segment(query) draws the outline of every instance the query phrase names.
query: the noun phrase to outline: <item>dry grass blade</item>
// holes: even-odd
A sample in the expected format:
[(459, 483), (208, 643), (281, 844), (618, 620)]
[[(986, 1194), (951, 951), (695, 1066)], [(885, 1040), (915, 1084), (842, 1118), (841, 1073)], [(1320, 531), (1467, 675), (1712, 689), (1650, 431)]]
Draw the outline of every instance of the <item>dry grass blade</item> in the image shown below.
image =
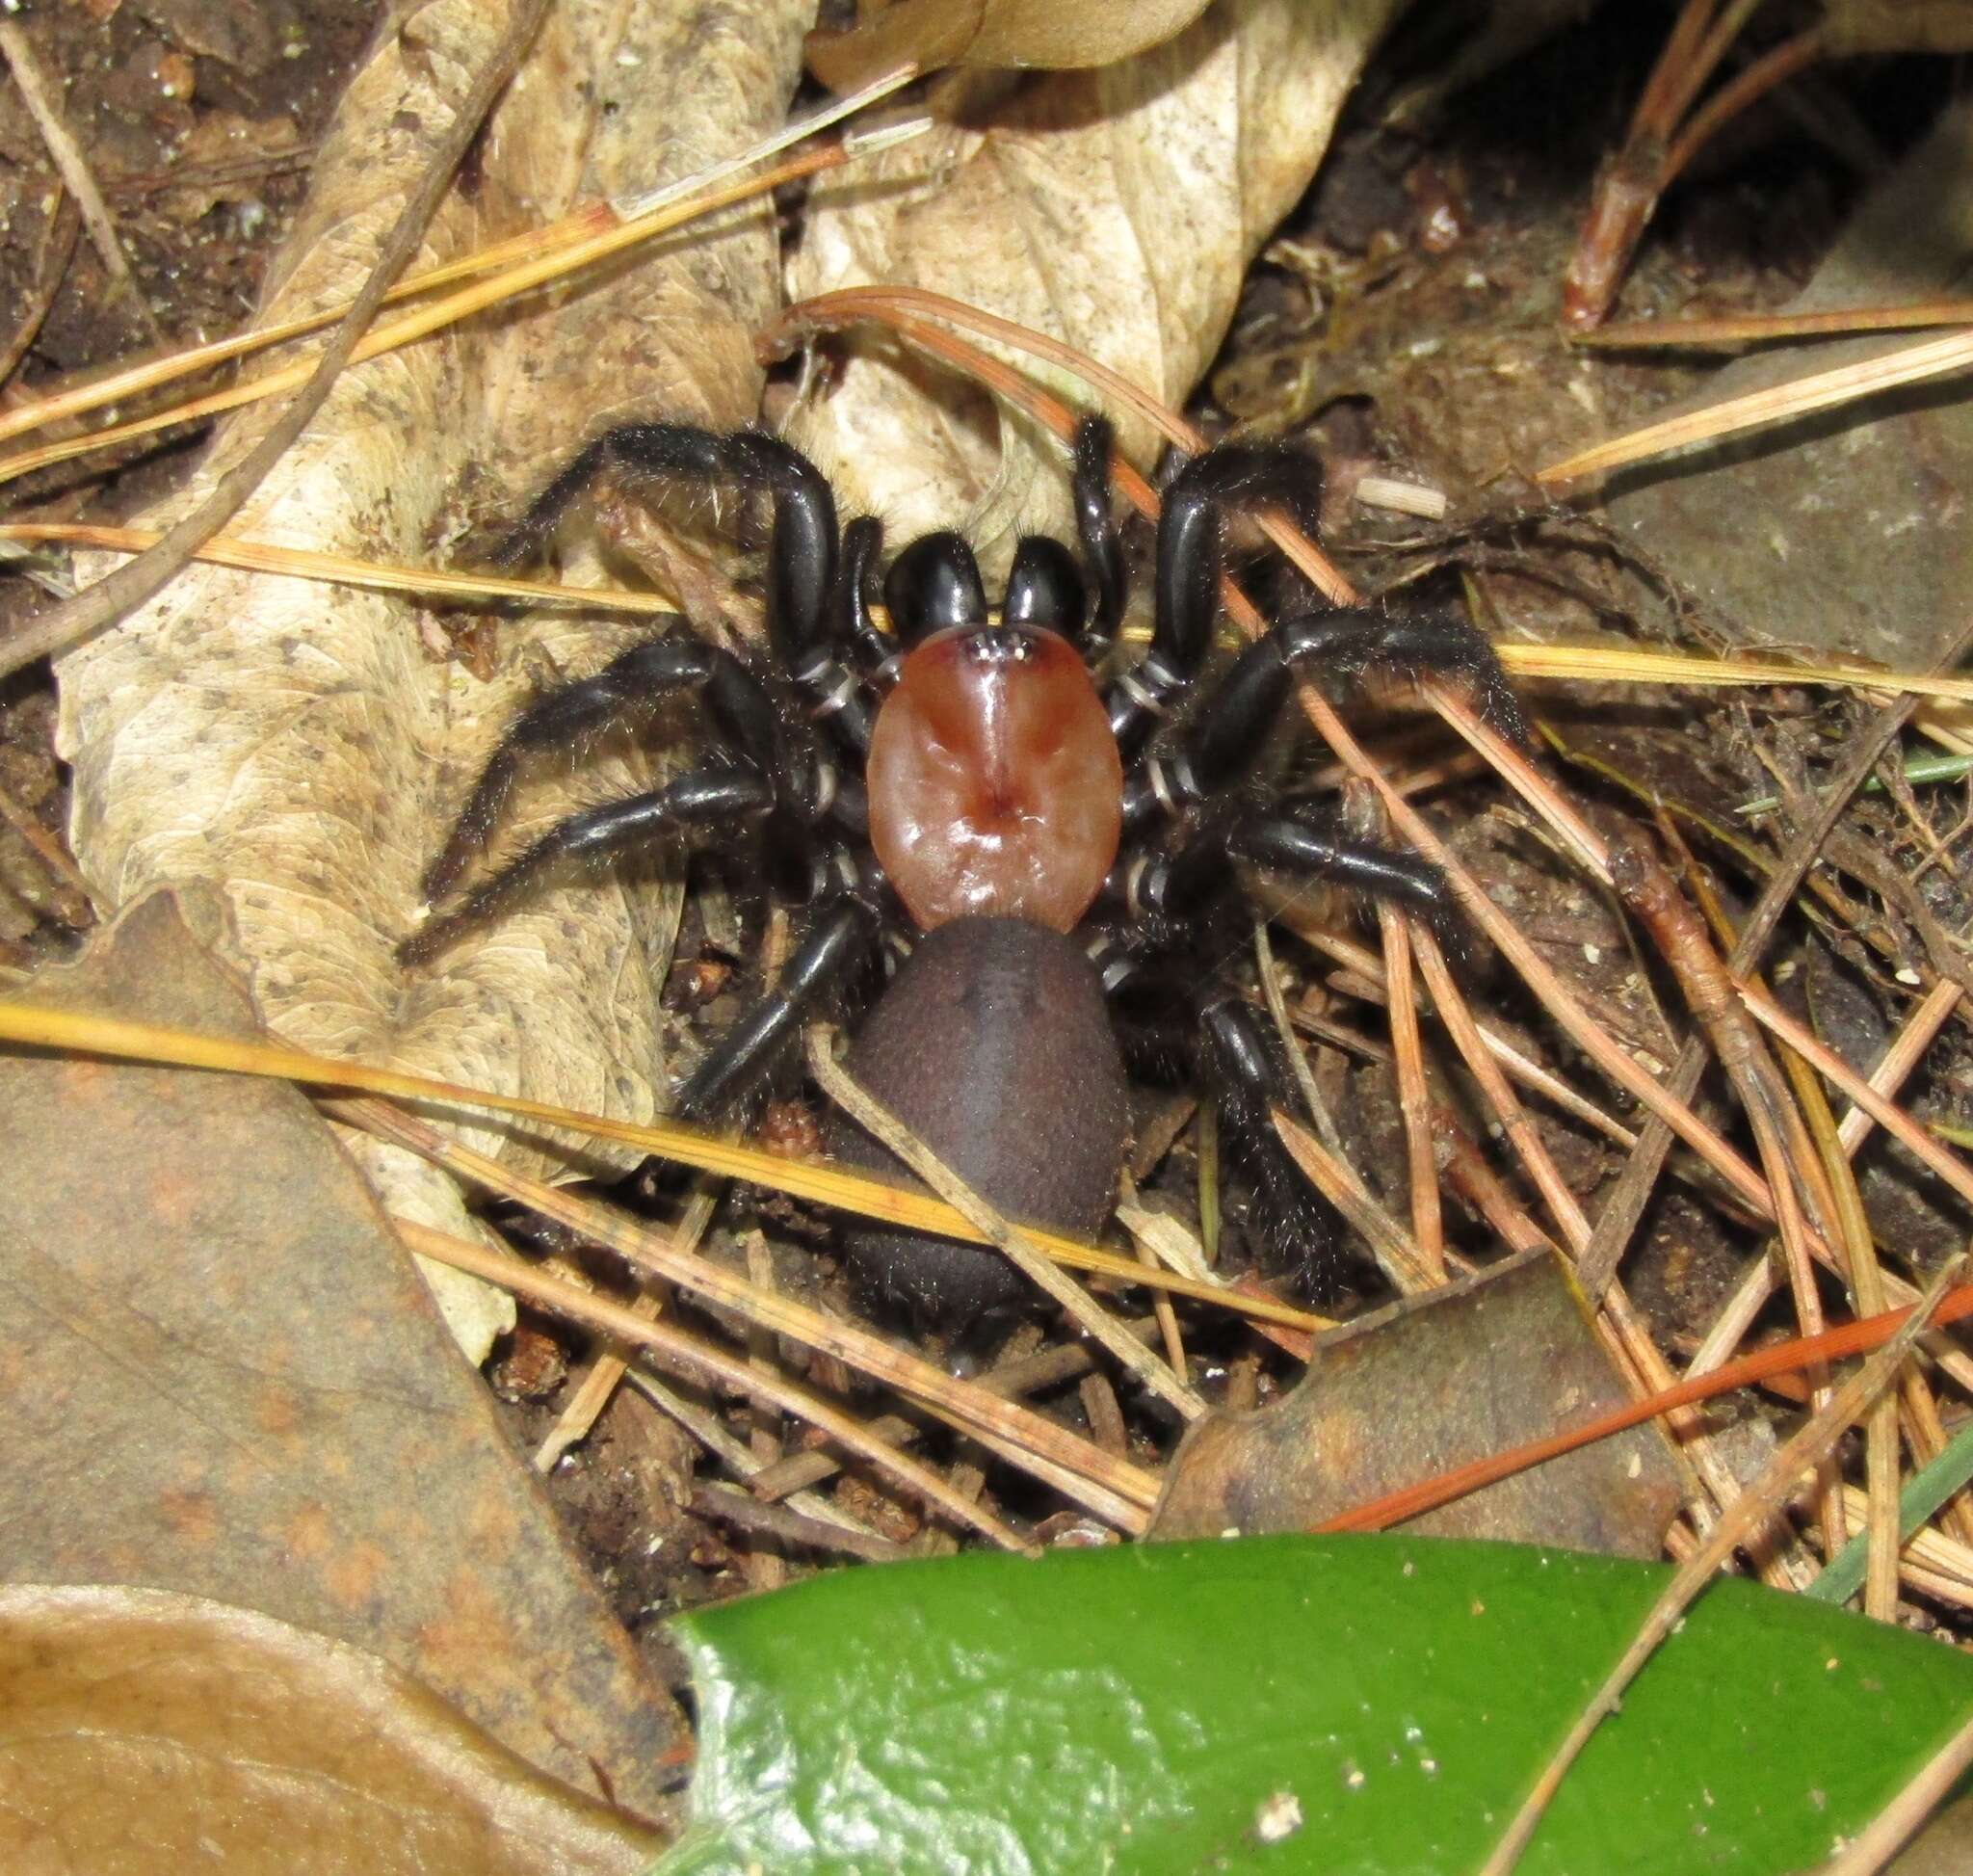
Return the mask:
[[(662, 616), (676, 610), (675, 602), (664, 594), (618, 589), (569, 587), (554, 583), (435, 568), (403, 567), (216, 535), (196, 551), (195, 560), (247, 570), (358, 588), (489, 601), (513, 599), (532, 605), (568, 605), (645, 616)], [(63, 543), (134, 554), (154, 546), (161, 537), (157, 530), (84, 523), (23, 522), (0, 524), (0, 540), (27, 543)]]
[[(410, 1101), (534, 1120), (585, 1136), (620, 1141), (696, 1170), (740, 1178), (889, 1224), (981, 1243), (988, 1241), (966, 1218), (946, 1203), (825, 1164), (783, 1159), (728, 1140), (666, 1123), (642, 1124), (270, 1044), (212, 1037), (175, 1028), (0, 1001), (0, 1041), (378, 1094)], [(1032, 1227), (1026, 1234), (1060, 1262), (1117, 1280), (1168, 1290), (1286, 1327), (1315, 1332), (1326, 1326), (1323, 1319), (1276, 1301), (1246, 1296), (1161, 1270), (1147, 1271), (1135, 1261)]]
[(1595, 330), (1568, 333), (1571, 343), (1584, 347), (1613, 349), (1733, 346), (1782, 339), (1837, 336), (1874, 330), (1914, 330), (1936, 326), (1973, 325), (1973, 299), (1950, 299), (1809, 312), (1615, 322)]
[(1577, 647), (1501, 641), (1495, 647), (1509, 672), (1519, 676), (1679, 685), (1720, 686), (1819, 685), (1880, 694), (1891, 693), (1961, 701), (1973, 700), (1973, 678), (1944, 674), (1897, 674), (1860, 665), (1792, 662), (1778, 659), (1734, 658), (1605, 647)]
[(1961, 1261), (1956, 1258), (1893, 1335), (1859, 1369), (1835, 1389), (1827, 1405), (1780, 1449), (1755, 1486), (1727, 1507), (1690, 1558), (1682, 1562), (1627, 1651), (1590, 1703), (1481, 1870), (1481, 1876), (1503, 1876), (1513, 1867), (1566, 1772), (1629, 1684), (1742, 1540), (1780, 1510), (1803, 1472), (1818, 1466), (1861, 1411), (1894, 1381), (1899, 1367), (1945, 1295), (1948, 1273)]
[[(634, 1264), (797, 1342), (822, 1351), (923, 1403), (1118, 1527), (1137, 1534), (1158, 1492), (1158, 1479), (1144, 1468), (1114, 1458), (1039, 1415), (1014, 1406), (894, 1347), (877, 1335), (767, 1290), (703, 1258), (676, 1255), (666, 1237), (595, 1202), (517, 1174), (385, 1102), (366, 1100), (341, 1104), (343, 1116), (486, 1190), (513, 1201), (614, 1251)], [(610, 1333), (651, 1328), (627, 1308)]]
[(824, 1024), (808, 1031), (808, 1058), (811, 1073), (829, 1098), (966, 1218), (999, 1250), (1141, 1383), (1191, 1421), (1206, 1414), (1206, 1403), (1171, 1368), (1127, 1333), (1094, 1300), (1070, 1281), (1026, 1233), (1011, 1226), (986, 1201), (839, 1065), (832, 1050), (836, 1033)]
[(647, 1348), (663, 1360), (806, 1420), (883, 1470), (946, 1516), (980, 1532), (1003, 1547), (1030, 1555), (1039, 1554), (1036, 1546), (925, 1466), (805, 1390), (668, 1326), (645, 1319), (629, 1308), (561, 1281), (513, 1257), (402, 1219), (395, 1222), (408, 1246), (420, 1255), (492, 1281), (545, 1309), (627, 1343)]
[[(546, 227), (522, 233), (454, 261), (408, 276), (392, 285), (381, 304), (392, 304), (505, 268), (493, 284), (505, 297), (557, 276), (531, 272), (561, 257), (562, 271), (579, 267), (672, 228), (725, 200), (696, 201), (725, 179), (858, 114), (900, 89), (918, 74), (908, 66), (873, 81), (710, 169), (623, 208), (594, 201)], [(82, 414), (331, 325), (346, 314), (349, 303), (339, 302), (310, 314), (210, 342), (132, 366), (65, 391), (35, 398), (0, 415), (0, 439)], [(809, 175), (915, 131), (916, 124), (885, 127), (860, 139), (855, 136), (796, 160)], [(14, 30), (0, 22), (0, 34)]]
[(1791, 382), (1724, 400), (1705, 409), (1651, 423), (1536, 471), (1537, 482), (1552, 485), (1576, 482), (1682, 447), (1708, 442), (1858, 400), (1875, 393), (1962, 370), (1973, 361), (1973, 333), (1958, 332), (1895, 349), (1888, 354), (1806, 375)]
[(1384, 952), (1385, 976), (1400, 1115), (1405, 1135), (1409, 1175), (1412, 1238), (1427, 1274), (1439, 1283), (1445, 1281), (1445, 1250), (1437, 1167), (1412, 966), (1412, 938), (1407, 919), (1389, 905), (1380, 905), (1377, 912)]

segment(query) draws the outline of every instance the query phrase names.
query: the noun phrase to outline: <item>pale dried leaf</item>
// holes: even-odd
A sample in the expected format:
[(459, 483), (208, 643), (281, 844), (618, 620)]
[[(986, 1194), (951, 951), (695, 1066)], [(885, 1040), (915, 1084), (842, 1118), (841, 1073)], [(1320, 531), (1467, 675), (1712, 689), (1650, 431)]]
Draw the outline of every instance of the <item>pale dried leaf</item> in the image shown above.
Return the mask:
[(811, 70), (832, 89), (845, 92), (909, 63), (927, 70), (953, 64), (979, 66), (1065, 68), (1094, 66), (1131, 56), (1181, 31), (1202, 13), (1209, 0), (1085, 0), (1067, 7), (1055, 0), (901, 0), (852, 31), (812, 33), (806, 50)]
[(0, 1590), (0, 1705), (8, 1716), (0, 1757), (0, 1861), (8, 1869), (89, 1871), (89, 1876), (150, 1876), (158, 1870), (194, 1868), (223, 1876), (303, 1870), (400, 1876), (632, 1876), (663, 1847), (656, 1832), (538, 1773), (408, 1678), (369, 1654), (258, 1614), (178, 1593), (130, 1588), (15, 1585)]
[[(989, 128), (963, 112), (926, 138), (877, 156), (818, 192), (790, 280), (793, 298), (869, 281), (927, 286), (1074, 343), (1167, 401), (1181, 402), (1220, 345), (1251, 255), (1308, 183), (1355, 73), (1404, 0), (1225, 0), (1175, 39), (1117, 66), (1037, 79), (994, 106)], [(861, 342), (828, 398), (798, 411), (792, 434), (829, 469), (849, 512), (876, 513), (897, 540), (939, 526), (963, 526), (991, 557), (1023, 530), (1065, 533), (1070, 523), (1060, 450), (943, 372), (900, 360), (894, 348)], [(1125, 424), (1123, 443), (1142, 462), (1156, 448), (1146, 429)]]
[[(415, 915), (418, 879), (494, 738), (538, 681), (594, 669), (623, 643), (624, 625), (559, 617), (505, 625), (490, 683), (425, 648), (435, 624), (394, 597), (195, 567), (119, 629), (61, 661), (61, 747), (75, 766), (74, 852), (110, 904), (158, 885), (206, 881), (221, 889), (228, 929), (208, 936), (245, 971), (266, 1022), (291, 1043), (613, 1114), (648, 1118), (671, 1078), (657, 998), (679, 904), (676, 861), (543, 891), (497, 929), (410, 974), (390, 954)], [(750, 334), (776, 304), (773, 219), (764, 209), (723, 217), (716, 237), (676, 239), (516, 316), (491, 319), (352, 370), (234, 525), (234, 533), (296, 546), (415, 563), (460, 530), (468, 484), (477, 509), (506, 509), (604, 420), (662, 411), (731, 426), (753, 417), (760, 388)], [(776, 0), (736, 15), (711, 0), (571, 0), (556, 7), (482, 138), (471, 197), (454, 194), (432, 225), (424, 260), (444, 261), (603, 195), (628, 194), (691, 174), (779, 126), (796, 78), (806, 6)], [(470, 77), (506, 28), (507, 7), (479, 0), (434, 0), (398, 16), (355, 78), (315, 167), (310, 198), (275, 271), (264, 312), (276, 317), (336, 302), (354, 290)], [(510, 839), (524, 840), (577, 803), (648, 786), (647, 766), (626, 743), (529, 779)], [(356, 1147), (394, 1209), (447, 1230), (467, 1228), (451, 1189), (397, 1153)], [(247, 450), (269, 419), (252, 410), (224, 428), (191, 489), (144, 520), (169, 522)], [(568, 578), (600, 576), (593, 547), (572, 554)]]
[(1973, 49), (1973, 5), (1967, 0), (1825, 0), (1824, 37), (1829, 52), (1836, 55), (1911, 51), (1949, 53)]

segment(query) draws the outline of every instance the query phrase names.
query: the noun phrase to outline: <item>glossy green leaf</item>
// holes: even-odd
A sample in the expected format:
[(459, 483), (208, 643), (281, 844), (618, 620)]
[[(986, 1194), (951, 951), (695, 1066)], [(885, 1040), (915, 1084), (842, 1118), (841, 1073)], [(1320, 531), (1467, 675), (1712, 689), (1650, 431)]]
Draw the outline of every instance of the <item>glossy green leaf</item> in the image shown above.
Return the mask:
[[(1421, 1875), (1476, 1868), (1583, 1702), (1608, 1672), (1668, 1577), (1664, 1569), (1569, 1553), (1398, 1537), (1284, 1538), (1056, 1553), (1038, 1564), (991, 1555), (836, 1574), (685, 1619), (677, 1627), (696, 1668), (702, 1729), (692, 1834), (666, 1870), (1174, 1870), (1249, 1868)], [(1973, 1707), (1973, 1663), (1947, 1647), (1733, 1580), (1711, 1588), (1586, 1751), (1522, 1863), (1527, 1876), (1622, 1870), (1762, 1875), (1814, 1864), (1873, 1813)]]

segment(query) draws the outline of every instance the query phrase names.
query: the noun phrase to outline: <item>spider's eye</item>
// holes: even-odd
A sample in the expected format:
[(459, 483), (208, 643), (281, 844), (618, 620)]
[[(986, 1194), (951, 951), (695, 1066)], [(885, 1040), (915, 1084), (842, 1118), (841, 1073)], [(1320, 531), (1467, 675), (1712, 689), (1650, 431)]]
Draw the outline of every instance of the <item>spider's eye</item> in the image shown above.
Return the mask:
[(1006, 624), (1049, 626), (1073, 639), (1080, 632), (1086, 618), (1087, 598), (1074, 557), (1064, 544), (1046, 536), (1031, 535), (1020, 540), (1007, 583), (1003, 616)]
[(985, 592), (970, 546), (960, 535), (946, 530), (924, 537), (904, 549), (893, 562), (885, 577), (884, 594), (894, 631), (907, 647), (927, 634), (959, 625), (984, 622), (986, 613)]

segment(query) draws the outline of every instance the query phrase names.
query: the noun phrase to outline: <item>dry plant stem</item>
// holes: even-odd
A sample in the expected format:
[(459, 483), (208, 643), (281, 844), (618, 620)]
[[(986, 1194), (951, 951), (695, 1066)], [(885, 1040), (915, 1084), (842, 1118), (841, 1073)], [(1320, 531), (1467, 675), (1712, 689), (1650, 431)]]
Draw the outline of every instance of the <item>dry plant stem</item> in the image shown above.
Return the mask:
[(854, 1080), (833, 1057), (834, 1030), (817, 1024), (808, 1031), (808, 1059), (812, 1074), (829, 1098), (966, 1218), (1031, 1281), (1117, 1359), (1126, 1371), (1189, 1420), (1202, 1416), (1207, 1404), (1171, 1369), (1133, 1338), (1088, 1293), (1072, 1282), (1030, 1238), (1000, 1216), (976, 1191), (949, 1168), (892, 1113)]
[(1615, 1710), (1625, 1689), (1736, 1547), (1749, 1533), (1780, 1513), (1803, 1472), (1819, 1466), (1857, 1414), (1892, 1382), (1912, 1344), (1945, 1292), (1944, 1275), (1929, 1290), (1924, 1302), (1887, 1342), (1835, 1390), (1827, 1405), (1780, 1449), (1756, 1484), (1727, 1509), (1689, 1560), (1683, 1562), (1615, 1669), (1584, 1711), (1482, 1869), (1481, 1876), (1504, 1876), (1513, 1868), (1566, 1773), (1606, 1715)]
[[(359, 336), (345, 362), (360, 362), (410, 343), (485, 309), (504, 304), (524, 291), (646, 240), (663, 231), (770, 191), (775, 187), (838, 166), (844, 159), (841, 146), (786, 161), (762, 173), (721, 187), (535, 259), (509, 272), (438, 298)], [(0, 484), (36, 469), (241, 407), (279, 393), (310, 379), (311, 361), (304, 359), (160, 411), (76, 437), (48, 443), (0, 460)], [(367, 306), (365, 324), (378, 305)]]
[[(368, 1099), (337, 1104), (346, 1119), (608, 1248), (631, 1263), (775, 1329), (952, 1416), (974, 1436), (1021, 1448), (1021, 1465), (1134, 1535), (1158, 1493), (1157, 1479), (1142, 1467), (1121, 1465), (1038, 1415), (1008, 1405), (862, 1331), (776, 1294), (764, 1294), (744, 1280), (703, 1258), (675, 1256), (668, 1241), (605, 1206), (519, 1175), (387, 1103)], [(624, 1338), (644, 1343), (656, 1329), (623, 1310), (635, 1333)]]
[(35, 286), (28, 303), (4, 348), (0, 348), (0, 389), (5, 387), (38, 336), (64, 282), (80, 234), (81, 219), (66, 192), (50, 216), (46, 235), (35, 268)]
[(62, 888), (61, 916), (74, 929), (84, 929), (93, 922), (97, 910), (90, 885), (59, 840), (5, 789), (0, 787), (0, 821), (4, 821), (35, 854)]
[[(663, 594), (604, 588), (585, 588), (447, 569), (404, 567), (221, 536), (206, 541), (191, 558), (236, 568), (376, 591), (443, 595), (484, 600), (515, 599), (534, 605), (560, 605), (622, 612), (640, 616), (660, 616), (676, 610), (675, 601)], [(156, 530), (84, 523), (17, 522), (0, 524), (0, 540), (29, 543), (61, 542), (136, 555), (155, 545), (162, 537)]]
[(0, 676), (82, 642), (153, 596), (249, 500), (260, 482), (314, 417), (398, 275), (411, 256), (482, 120), (514, 71), (546, 9), (546, 0), (516, 0), (508, 30), (474, 79), (434, 155), (432, 165), (411, 193), (381, 249), (376, 264), (300, 390), (241, 462), (221, 478), (205, 500), (166, 533), (157, 545), (40, 617), (0, 645)]
[[(1475, 1018), (1475, 1031), (1486, 1050), (1512, 1078), (1623, 1148), (1633, 1148), (1640, 1136), (1522, 1052), (1499, 1033)], [(1303, 941), (1319, 948), (1363, 977), (1381, 1003), (1386, 996), (1381, 968), (1374, 954), (1342, 936), (1291, 919), (1286, 921)], [(1363, 1049), (1369, 1039), (1338, 1036), (1341, 1046)], [(1296, 1021), (1318, 1033), (1310, 1019), (1298, 1016)]]
[[(1795, 1177), (1802, 1158), (1792, 1154), (1780, 1114), (1793, 1105), (1757, 1030), (1737, 1007), (1730, 979), (1711, 944), (1703, 923), (1662, 863), (1639, 841), (1614, 856), (1614, 876), (1624, 904), (1649, 935), (1678, 981), (1693, 1015), (1706, 1035), (1745, 1111), (1773, 1197), (1778, 1234), (1802, 1334), (1814, 1336), (1826, 1327)], [(1839, 1546), (1844, 1537), (1838, 1476), (1830, 1466), (1820, 1475), (1818, 1491), (1824, 1528)], [(1828, 1374), (1810, 1372), (1817, 1407), (1828, 1400)]]
[(1973, 325), (1973, 299), (1960, 298), (1818, 312), (1620, 322), (1569, 335), (1575, 345), (1596, 348), (1618, 348), (1735, 346), (1770, 340), (1847, 335), (1859, 332)]
[(113, 300), (119, 294), (127, 297), (152, 343), (164, 344), (164, 334), (131, 271), (111, 217), (82, 150), (64, 119), (56, 88), (45, 76), (21, 25), (13, 19), (0, 19), (0, 49), (12, 69), (21, 97), (65, 185), (77, 205), (100, 259), (114, 285)]
[[(1566, 1261), (1572, 1270), (1592, 1237), (1588, 1219), (1561, 1176), (1506, 1078), (1479, 1042), (1478, 1027), (1436, 943), (1423, 933), (1417, 935), (1418, 960), (1444, 1021), (1496, 1119), (1555, 1218), (1567, 1247)], [(1619, 1281), (1607, 1282), (1593, 1307), (1597, 1326), (1627, 1385), (1639, 1395), (1659, 1391), (1671, 1384), (1671, 1373)], [(1698, 1517), (1711, 1518), (1713, 1496), (1730, 1497), (1735, 1490), (1732, 1470), (1715, 1448), (1701, 1417), (1688, 1407), (1666, 1414), (1667, 1440), (1685, 1478), (1687, 1496)], [(1774, 1568), (1764, 1549), (1758, 1556), (1765, 1573)]]
[[(116, 1058), (284, 1079), (320, 1088), (356, 1090), (418, 1103), (537, 1121), (585, 1138), (618, 1140), (676, 1163), (740, 1178), (890, 1224), (975, 1242), (987, 1241), (965, 1217), (930, 1196), (890, 1186), (825, 1163), (787, 1160), (733, 1141), (668, 1123), (638, 1123), (261, 1043), (206, 1036), (173, 1027), (0, 1001), (0, 1041)], [(1137, 1262), (1032, 1227), (1027, 1234), (1060, 1261), (1128, 1283), (1144, 1283), (1308, 1334), (1331, 1327), (1325, 1319), (1269, 1298), (1249, 1297), (1164, 1271), (1145, 1273)]]
[(1809, 374), (1779, 385), (1723, 400), (1705, 409), (1651, 423), (1536, 471), (1536, 481), (1546, 486), (1579, 482), (1677, 448), (1729, 436), (1858, 400), (1877, 392), (1960, 371), (1973, 361), (1973, 333), (1958, 332), (1906, 346), (1882, 356)]
[[(535, 1468), (546, 1475), (565, 1453), (587, 1437), (628, 1368), (628, 1351), (608, 1345), (599, 1351), (534, 1457)], [(696, 1180), (687, 1204), (672, 1232), (672, 1248), (680, 1257), (694, 1255), (718, 1204), (723, 1184), (702, 1176)], [(628, 1307), (646, 1320), (655, 1319), (665, 1301), (660, 1290), (647, 1290)]]
[[(1094, 1368), (1097, 1357), (1091, 1345), (1081, 1340), (1052, 1346), (977, 1376), (974, 1385), (990, 1394), (1013, 1399), (1081, 1378)], [(748, 1480), (750, 1490), (762, 1498), (784, 1498), (829, 1478), (842, 1468), (836, 1458), (825, 1449), (795, 1454), (754, 1473)], [(921, 1437), (922, 1428), (893, 1414), (870, 1422), (871, 1431), (894, 1443), (907, 1444)], [(1146, 1340), (1156, 1332), (1154, 1318), (1133, 1318), (1124, 1325), (1131, 1334)]]
[(1697, 152), (1728, 121), (1763, 95), (1797, 75), (1823, 55), (1824, 41), (1821, 31), (1810, 29), (1774, 46), (1725, 84), (1694, 115), (1667, 151), (1659, 174), (1660, 192), (1682, 172)]
[(1389, 905), (1379, 905), (1378, 913), (1383, 944), (1388, 1005), (1400, 1111), (1406, 1138), (1409, 1173), (1412, 1237), (1427, 1273), (1438, 1282), (1445, 1281), (1445, 1252), (1438, 1175), (1412, 973), (1412, 942), (1407, 920)]
[(785, 1544), (840, 1552), (868, 1563), (882, 1564), (903, 1561), (910, 1554), (906, 1548), (872, 1533), (855, 1532), (727, 1487), (701, 1485), (695, 1489), (688, 1507), (695, 1515)]
[[(1910, 1014), (1868, 1079), (1872, 1091), (1887, 1098), (1894, 1095), (1928, 1050), (1964, 994), (1958, 984), (1943, 980), (1935, 984)], [(1876, 1124), (1864, 1110), (1853, 1104), (1838, 1125), (1838, 1139), (1846, 1155), (1854, 1157)]]
[(932, 1506), (1007, 1548), (1037, 1555), (1036, 1548), (1007, 1525), (956, 1493), (935, 1473), (870, 1435), (865, 1427), (780, 1378), (759, 1372), (741, 1360), (662, 1325), (644, 1320), (627, 1308), (556, 1281), (519, 1259), (404, 1220), (398, 1224), (407, 1244), (421, 1255), (478, 1276), (556, 1313), (641, 1346), (705, 1378), (783, 1408), (826, 1431), (843, 1445), (879, 1466)]
[(1754, 1019), (1788, 1045), (1868, 1114), (1966, 1201), (1973, 1203), (1973, 1169), (1944, 1148), (1899, 1108), (1875, 1092), (1866, 1081), (1797, 1021), (1748, 982), (1736, 981), (1738, 995)]
[(1973, 1716), (1969, 1716), (1877, 1817), (1812, 1876), (1872, 1876), (1885, 1867), (1903, 1845), (1950, 1792), (1973, 1761)]
[[(533, 264), (552, 252), (597, 238), (622, 245), (668, 229), (680, 219), (669, 212), (684, 198), (866, 108), (912, 78), (914, 71), (906, 67), (841, 98), (708, 171), (673, 186), (644, 204), (619, 212), (606, 201), (590, 202), (546, 227), (530, 229), (451, 262), (420, 271), (393, 284), (383, 302), (392, 303), (514, 263)], [(203, 372), (239, 357), (319, 330), (343, 316), (347, 302), (311, 313), (190, 348), (44, 396), (0, 415), (0, 440), (116, 402), (171, 381)], [(836, 146), (811, 156), (829, 167), (844, 160), (845, 150)], [(569, 265), (598, 256), (588, 251)]]
[[(1894, 741), (1916, 706), (1914, 699), (1902, 698), (1883, 707), (1855, 739), (1831, 780), (1814, 821), (1793, 833), (1745, 922), (1727, 964), (1728, 971), (1745, 971), (1757, 965), (1781, 916), (1795, 897), (1828, 834), (1885, 749)], [(1674, 1135), (1667, 1118), (1653, 1113), (1641, 1128), (1638, 1142), (1617, 1184), (1605, 1202), (1592, 1242), (1579, 1264), (1579, 1280), (1592, 1303), (1615, 1275), (1657, 1180)], [(1691, 1103), (1708, 1060), (1702, 1039), (1689, 1041), (1667, 1082), (1668, 1091), (1682, 1106)]]
[(1304, 1176), (1367, 1242), (1381, 1271), (1402, 1296), (1419, 1295), (1443, 1285), (1445, 1279), (1442, 1266), (1436, 1276), (1409, 1236), (1371, 1198), (1358, 1176), (1347, 1162), (1277, 1108), (1271, 1116), (1276, 1131)]
[[(625, 1371), (627, 1385), (661, 1412), (681, 1425), (738, 1478), (750, 1483), (764, 1469), (746, 1444), (733, 1436), (714, 1410), (682, 1396), (642, 1367), (634, 1365)], [(805, 1518), (866, 1538), (876, 1535), (865, 1524), (813, 1491), (795, 1490), (779, 1495)], [(899, 1443), (882, 1419), (865, 1423), (868, 1433), (892, 1444)]]

